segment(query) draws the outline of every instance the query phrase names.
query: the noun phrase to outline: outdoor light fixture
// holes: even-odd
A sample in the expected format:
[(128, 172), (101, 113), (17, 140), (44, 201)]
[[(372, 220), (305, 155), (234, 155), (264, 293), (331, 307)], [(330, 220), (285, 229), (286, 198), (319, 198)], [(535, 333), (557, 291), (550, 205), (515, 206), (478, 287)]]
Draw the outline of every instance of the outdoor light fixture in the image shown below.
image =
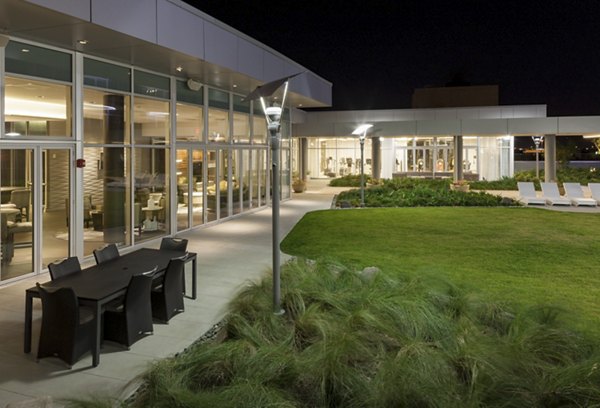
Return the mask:
[[(271, 157), (272, 167), (272, 258), (273, 288), (273, 313), (280, 316), (286, 312), (281, 308), (280, 281), (280, 240), (279, 236), (280, 200), (280, 151), (281, 129), (281, 117), (287, 94), (289, 80), (301, 73), (297, 73), (268, 83), (258, 87), (242, 100), (247, 101), (259, 99), (267, 122), (267, 126), (270, 136)], [(282, 86), (284, 85), (283, 96), (277, 106), (273, 103), (267, 108), (265, 98), (272, 97), (273, 100), (278, 99), (272, 95)]]
[(355, 129), (352, 133), (353, 135), (357, 135), (359, 136), (361, 156), (360, 164), (361, 180), (360, 184), (361, 190), (361, 204), (360, 202), (361, 207), (365, 207), (364, 192), (364, 143), (366, 138), (366, 134), (368, 130), (374, 125), (370, 124), (362, 124)]
[(536, 179), (540, 180), (539, 179), (539, 147), (543, 141), (543, 136), (532, 136), (536, 149), (535, 153), (536, 155)]

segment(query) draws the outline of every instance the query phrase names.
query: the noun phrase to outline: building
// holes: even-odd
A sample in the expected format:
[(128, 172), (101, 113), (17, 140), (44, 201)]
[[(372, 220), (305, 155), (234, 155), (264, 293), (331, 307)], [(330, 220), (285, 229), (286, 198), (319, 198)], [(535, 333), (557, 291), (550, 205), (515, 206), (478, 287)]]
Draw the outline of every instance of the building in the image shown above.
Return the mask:
[[(353, 111), (330, 111), (306, 112), (296, 117), (293, 126), (294, 137), (299, 139), (297, 150), (297, 171), (304, 176), (323, 178), (360, 173), (360, 147), (358, 138), (352, 135), (352, 131), (363, 122), (373, 124), (365, 143), (365, 172), (376, 178), (409, 177), (452, 177), (456, 179), (485, 180), (494, 180), (514, 174), (514, 137), (519, 136), (544, 136), (545, 175), (548, 181), (556, 179), (556, 138), (565, 136), (589, 136), (600, 135), (600, 116), (568, 117), (547, 117), (545, 105), (518, 105), (514, 106), (481, 106)], [(436, 100), (453, 101), (442, 93), (441, 99), (437, 93)]]
[[(127, 248), (188, 229), (208, 225), (269, 205), (269, 154), (266, 124), (261, 108), (242, 99), (258, 85), (291, 74), (305, 72), (290, 82), (289, 106), (322, 107), (331, 105), (331, 84), (285, 56), (180, 1), (174, 0), (0, 0), (0, 130), (1, 248), (0, 284), (43, 272), (49, 262), (71, 255), (89, 257), (93, 250), (111, 242)], [(281, 161), (282, 199), (290, 197), (291, 122), (295, 109), (285, 109)]]

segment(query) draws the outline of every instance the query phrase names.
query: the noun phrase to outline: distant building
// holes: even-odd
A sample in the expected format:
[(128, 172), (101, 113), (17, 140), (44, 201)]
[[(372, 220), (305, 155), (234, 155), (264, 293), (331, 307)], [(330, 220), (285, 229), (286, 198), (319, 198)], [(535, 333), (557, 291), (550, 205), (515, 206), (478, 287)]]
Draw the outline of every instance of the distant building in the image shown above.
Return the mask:
[(430, 87), (415, 89), (412, 96), (412, 109), (437, 108), (460, 107), (487, 106), (495, 106), (499, 105), (499, 85), (479, 85), (477, 86), (458, 86)]

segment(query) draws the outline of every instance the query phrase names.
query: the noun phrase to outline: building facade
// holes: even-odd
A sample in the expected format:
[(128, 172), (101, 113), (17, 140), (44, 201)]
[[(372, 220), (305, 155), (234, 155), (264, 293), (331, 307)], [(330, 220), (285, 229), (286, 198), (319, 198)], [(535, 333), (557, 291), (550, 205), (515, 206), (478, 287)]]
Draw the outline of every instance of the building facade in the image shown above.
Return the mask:
[[(328, 106), (331, 102), (331, 84), (281, 54), (177, 0), (12, 1), (2, 0), (0, 4), (0, 22), (5, 29), (0, 38), (0, 147), (1, 235), (0, 285), (45, 271), (49, 262), (72, 255), (88, 258), (93, 250), (112, 242), (124, 249), (193, 228), (206, 226), (270, 204), (269, 150), (266, 124), (261, 106), (243, 99), (258, 85), (297, 72), (305, 73), (290, 83), (289, 106)], [(282, 120), (281, 177), (282, 199), (290, 198), (291, 122), (295, 109), (286, 106)]]

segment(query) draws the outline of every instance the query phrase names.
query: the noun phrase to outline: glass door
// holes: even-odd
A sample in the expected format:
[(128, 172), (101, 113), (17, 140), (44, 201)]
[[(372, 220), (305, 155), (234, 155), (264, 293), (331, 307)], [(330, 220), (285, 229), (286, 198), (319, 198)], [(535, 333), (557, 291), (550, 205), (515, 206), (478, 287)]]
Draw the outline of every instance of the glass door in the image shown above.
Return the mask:
[(37, 147), (32, 149), (10, 148), (0, 149), (0, 190), (1, 194), (0, 219), (0, 281), (6, 281), (34, 272), (38, 272), (47, 267), (47, 263), (69, 256), (72, 206), (74, 201), (71, 195), (71, 150), (67, 148), (43, 148)]

